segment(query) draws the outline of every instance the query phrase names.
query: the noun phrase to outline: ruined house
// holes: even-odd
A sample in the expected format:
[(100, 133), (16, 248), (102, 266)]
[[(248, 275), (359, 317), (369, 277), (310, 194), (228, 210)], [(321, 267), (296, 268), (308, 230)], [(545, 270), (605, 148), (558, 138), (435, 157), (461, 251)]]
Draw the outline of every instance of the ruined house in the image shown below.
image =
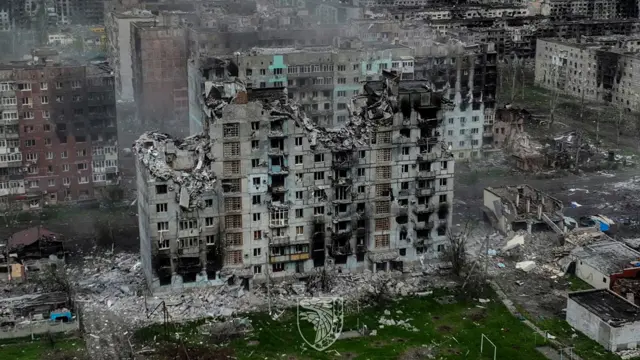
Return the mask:
[(24, 274), (16, 276), (13, 269), (16, 267), (23, 270), (17, 272), (18, 274), (25, 271), (38, 271), (45, 265), (63, 263), (65, 254), (63, 241), (61, 236), (41, 226), (36, 226), (14, 233), (3, 246), (0, 246), (0, 279), (7, 279), (6, 274), (10, 267), (12, 273), (11, 277), (24, 277)]
[(530, 233), (537, 230), (550, 229), (559, 234), (564, 234), (564, 221), (562, 215), (563, 206), (561, 201), (525, 184), (526, 185), (498, 187), (489, 187), (484, 189), (482, 210), (494, 227), (503, 233), (507, 233), (511, 231), (526, 230)]
[(137, 179), (142, 265), (151, 290), (212, 285), (230, 279), (239, 279), (248, 287), (254, 279), (300, 277), (315, 269), (329, 267), (346, 272), (368, 269), (375, 271), (402, 270), (419, 259), (436, 258), (445, 247), (447, 230), (451, 225), (452, 214), (454, 162), (441, 135), (442, 104), (447, 101), (419, 81), (401, 81), (398, 72), (383, 70), (384, 80), (365, 83), (362, 94), (349, 100), (349, 119), (339, 128), (328, 128), (318, 125), (289, 100), (283, 88), (246, 89), (243, 82), (232, 78), (222, 81), (206, 81), (200, 102), (204, 115), (204, 132), (185, 139), (175, 139), (160, 133), (144, 133), (133, 146), (138, 159)]

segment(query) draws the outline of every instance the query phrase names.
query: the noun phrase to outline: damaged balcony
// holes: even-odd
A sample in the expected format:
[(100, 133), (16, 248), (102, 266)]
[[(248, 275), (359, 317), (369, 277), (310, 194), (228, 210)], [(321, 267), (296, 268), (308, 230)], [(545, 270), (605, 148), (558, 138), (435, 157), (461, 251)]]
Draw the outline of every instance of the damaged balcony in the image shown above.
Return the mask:
[(348, 204), (340, 204), (336, 206), (335, 205), (334, 213), (333, 222), (336, 223), (343, 221), (350, 221), (352, 216), (352, 213)]
[(332, 175), (333, 181), (332, 180), (333, 185), (343, 185), (341, 186), (353, 184), (352, 183), (352, 179), (350, 175), (350, 170), (348, 169), (338, 169), (334, 171), (333, 177)]
[(290, 205), (290, 201), (285, 200), (285, 198), (284, 193), (279, 193), (277, 194), (272, 194), (271, 198), (272, 199), (268, 201), (267, 206), (271, 209), (289, 209)]
[(278, 139), (271, 139), (270, 143), (270, 147), (268, 150), (268, 155), (271, 156), (284, 156), (288, 154), (288, 150), (286, 148), (284, 143), (284, 139), (280, 138)]
[(284, 174), (272, 174), (269, 178), (268, 191), (275, 195), (276, 194), (283, 194), (287, 192), (286, 183), (286, 175)]
[(352, 152), (341, 151), (334, 153), (332, 167), (337, 170), (347, 170), (352, 168), (357, 162)]
[(304, 244), (302, 245), (298, 245), (276, 246), (270, 248), (270, 254), (269, 261), (271, 264), (276, 263), (287, 262), (302, 261), (306, 260), (310, 258), (309, 245)]
[(415, 222), (414, 228), (416, 231), (423, 230), (429, 230), (434, 229), (435, 225), (433, 221), (429, 220), (429, 215), (427, 214), (418, 214), (417, 218)]
[(424, 204), (419, 204), (414, 206), (412, 211), (416, 214), (429, 214), (434, 212), (436, 207), (435, 205), (426, 203)]
[(353, 254), (353, 250), (351, 245), (349, 239), (342, 239), (338, 240), (332, 241), (331, 245), (329, 248), (330, 252), (330, 256), (333, 257), (348, 256)]
[(417, 197), (428, 196), (432, 196), (435, 192), (435, 187), (429, 186), (426, 187), (418, 188), (415, 189), (415, 196)]
[(282, 120), (275, 120), (271, 122), (270, 129), (268, 136), (270, 138), (283, 138), (287, 136), (286, 122)]
[(433, 152), (435, 146), (433, 144), (429, 146), (428, 152), (423, 152), (417, 155), (417, 161), (418, 163), (425, 162), (431, 162), (437, 159), (441, 156), (441, 154), (437, 152)]
[(280, 174), (281, 175), (288, 174), (288, 162), (286, 156), (270, 156), (269, 163), (269, 175), (276, 175)]
[(335, 242), (335, 240), (344, 239), (350, 239), (352, 235), (352, 230), (351, 221), (349, 220), (344, 220), (346, 221), (341, 221), (334, 225), (334, 226), (333, 232), (331, 237)]
[(414, 244), (415, 247), (423, 247), (429, 245), (432, 239), (431, 238), (431, 234), (430, 230), (416, 230), (416, 234)]

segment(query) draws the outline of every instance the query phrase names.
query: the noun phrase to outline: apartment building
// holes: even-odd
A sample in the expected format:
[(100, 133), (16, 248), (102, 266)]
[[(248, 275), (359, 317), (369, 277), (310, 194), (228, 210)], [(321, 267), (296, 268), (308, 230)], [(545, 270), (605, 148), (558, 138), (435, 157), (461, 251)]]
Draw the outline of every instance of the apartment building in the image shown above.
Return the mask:
[[(281, 278), (328, 266), (345, 272), (362, 270), (387, 271), (410, 266), (420, 258), (433, 260), (444, 248), (452, 214), (454, 161), (444, 142), (439, 112), (447, 100), (440, 93), (432, 91), (423, 81), (403, 80), (396, 70), (384, 70), (382, 80), (366, 82), (358, 94), (346, 100), (353, 115), (340, 127), (330, 129), (320, 126), (299, 110), (300, 106), (288, 98), (284, 87), (246, 87), (244, 82), (232, 76), (206, 83), (200, 102), (208, 110), (202, 134), (182, 140), (151, 132), (143, 135), (134, 146), (138, 158), (137, 181), (141, 247), (144, 271), (151, 289), (221, 284), (221, 275), (233, 274), (248, 284), (252, 279)], [(210, 62), (219, 65), (206, 70), (220, 74), (230, 62)], [(398, 106), (391, 106), (391, 99), (397, 99)]]
[(446, 141), (449, 148), (458, 160), (483, 157), (482, 136), (484, 125), (493, 121), (495, 114), (496, 92), (498, 75), (497, 70), (498, 57), (493, 43), (477, 44), (467, 44), (459, 41), (439, 42), (427, 38), (420, 44), (415, 44), (417, 49), (421, 49), (421, 56), (416, 56), (414, 73), (416, 79), (428, 80), (435, 90), (442, 92), (450, 102), (450, 105), (444, 108), (443, 116), (446, 120), (444, 127)]
[(584, 37), (579, 40), (549, 39), (538, 39), (536, 50), (535, 81), (537, 85), (550, 89), (556, 89), (563, 93), (590, 101), (600, 101), (635, 111), (640, 110), (640, 84), (637, 80), (640, 76), (640, 57), (638, 53), (640, 41), (640, 37), (608, 36), (604, 37)]
[(101, 196), (95, 188), (118, 183), (114, 87), (112, 71), (105, 63), (98, 62), (89, 65), (42, 63), (25, 63), (7, 65), (1, 84), (3, 108), (2, 112), (4, 141), (0, 141), (0, 164), (5, 163), (6, 172), (10, 179), (9, 188), (15, 186), (11, 182), (24, 181), (24, 191), (17, 198), (10, 190), (8, 198), (20, 200), (26, 209), (37, 209), (49, 204), (89, 200)]
[(13, 69), (10, 68), (0, 69), (0, 117), (2, 121), (0, 127), (0, 207), (6, 207), (10, 204), (10, 199), (15, 197), (24, 196), (25, 190), (24, 175), (22, 171), (22, 156), (19, 137), (17, 97), (15, 95), (15, 82), (13, 76)]
[(638, 18), (638, 13), (637, 2), (625, 0), (542, 0), (540, 7), (540, 15), (557, 18), (581, 16), (588, 19), (615, 19)]
[(357, 40), (343, 41), (339, 46), (253, 48), (249, 51), (222, 58), (227, 60), (219, 60), (217, 71), (205, 69), (207, 75), (203, 77), (203, 69), (196, 71), (191, 69), (189, 90), (190, 94), (190, 126), (192, 134), (202, 131), (203, 112), (196, 97), (203, 92), (205, 81), (220, 80), (231, 73), (246, 83), (247, 88), (259, 89), (272, 88), (286, 88), (289, 99), (295, 101), (315, 123), (324, 126), (341, 126), (347, 121), (349, 113), (347, 103), (351, 97), (359, 94), (365, 81), (380, 80), (381, 70), (394, 68), (399, 71), (402, 79), (413, 79), (413, 50), (405, 46), (399, 45), (364, 43)]

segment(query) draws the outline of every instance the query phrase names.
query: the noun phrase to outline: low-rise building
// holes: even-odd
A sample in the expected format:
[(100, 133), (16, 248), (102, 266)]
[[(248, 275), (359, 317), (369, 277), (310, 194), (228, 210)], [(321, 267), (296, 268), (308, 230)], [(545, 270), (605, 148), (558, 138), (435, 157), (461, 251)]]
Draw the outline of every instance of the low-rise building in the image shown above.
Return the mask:
[(591, 290), (569, 293), (567, 302), (566, 321), (573, 327), (601, 345), (606, 349), (612, 352), (637, 348), (640, 341), (640, 308), (609, 290), (605, 289), (595, 289)]
[(636, 263), (640, 261), (640, 253), (630, 248), (623, 243), (611, 239), (596, 242), (579, 247), (573, 250), (570, 255), (575, 265), (575, 275), (595, 288), (602, 289), (610, 289), (612, 278), (628, 269), (637, 268)]

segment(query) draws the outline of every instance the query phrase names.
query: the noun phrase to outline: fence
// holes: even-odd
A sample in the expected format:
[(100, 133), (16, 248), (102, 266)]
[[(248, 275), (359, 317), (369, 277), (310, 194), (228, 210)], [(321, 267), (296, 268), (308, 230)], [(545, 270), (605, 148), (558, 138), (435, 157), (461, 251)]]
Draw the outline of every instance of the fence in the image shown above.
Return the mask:
[(43, 320), (41, 321), (34, 321), (23, 323), (19, 323), (12, 327), (4, 327), (0, 328), (0, 339), (6, 339), (26, 337), (48, 333), (59, 333), (78, 330), (79, 328), (79, 321), (65, 322), (53, 322), (49, 320)]

